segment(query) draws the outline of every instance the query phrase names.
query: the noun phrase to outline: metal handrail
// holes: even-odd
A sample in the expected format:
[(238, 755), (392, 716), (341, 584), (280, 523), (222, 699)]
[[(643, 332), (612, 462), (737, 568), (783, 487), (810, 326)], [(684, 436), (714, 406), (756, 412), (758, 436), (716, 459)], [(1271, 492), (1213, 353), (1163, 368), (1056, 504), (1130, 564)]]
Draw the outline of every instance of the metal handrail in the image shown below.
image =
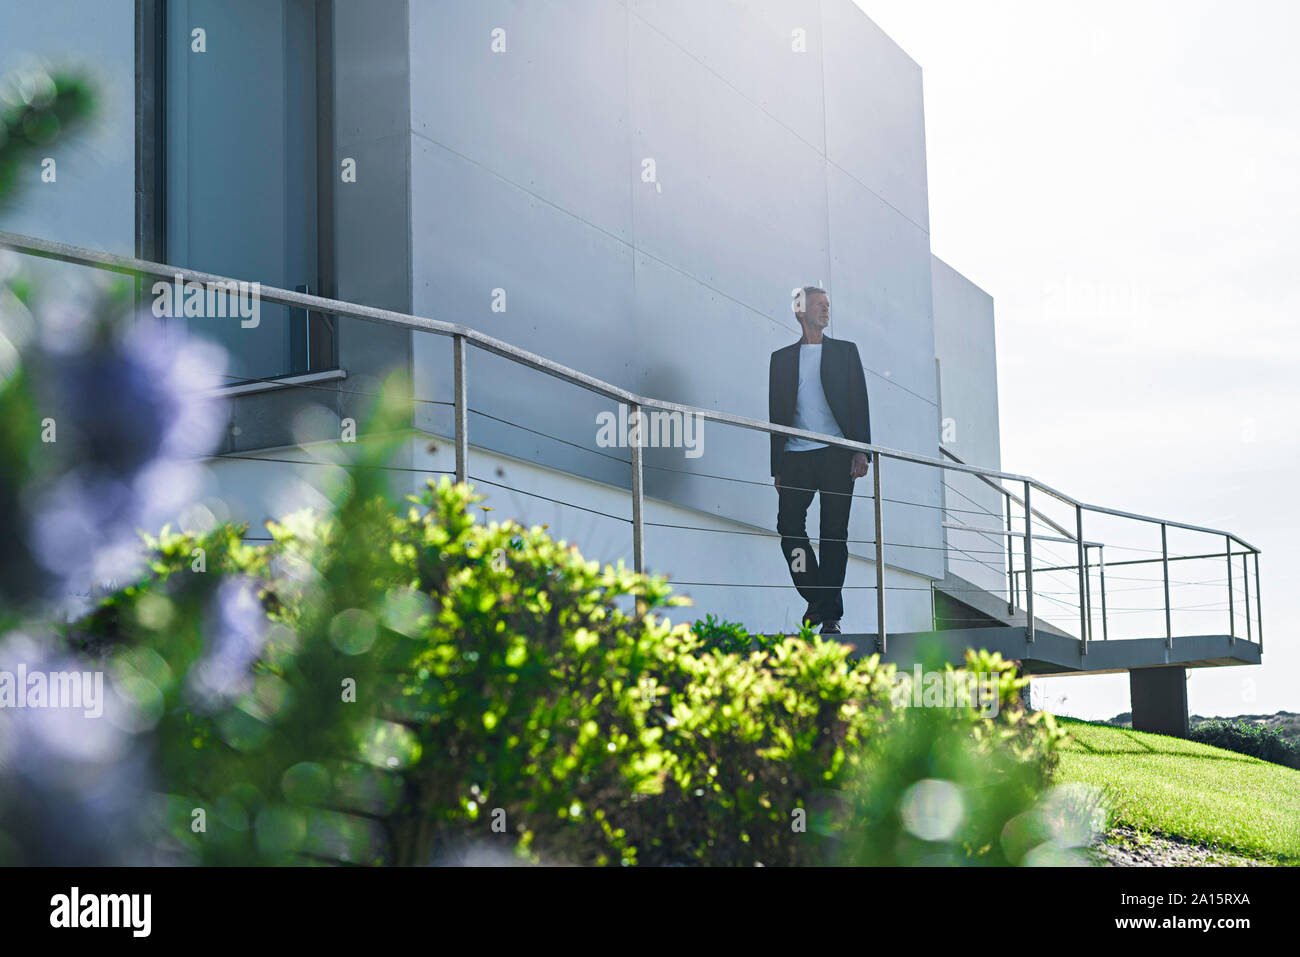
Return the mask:
[[(1023, 507), (1024, 503), (1022, 499), (1013, 492), (1000, 486), (981, 474), (979, 478), (1009, 501), (1013, 501)], [(1046, 515), (1035, 509), (1032, 514), (1057, 531), (1069, 541), (1074, 541), (1072, 533)], [(964, 460), (944, 446), (939, 445), (940, 453), (950, 458), (958, 464), (966, 464)]]
[[(674, 413), (771, 434), (805, 439), (871, 454), (876, 458), (873, 485), (875, 493), (878, 637), (881, 652), (886, 648), (883, 536), (881, 532), (880, 457), (1023, 484), (1025, 515), (1025, 572), (1029, 641), (1034, 640), (1032, 542), (1030, 488), (1037, 489), (1075, 508), (1080, 556), (1080, 604), (1086, 603), (1081, 515), (1083, 510), (1161, 525), (1163, 541), (1167, 527), (1218, 535), (1237, 543), (1255, 556), (1257, 609), (1259, 549), (1230, 532), (1085, 503), (1028, 476), (918, 454), (709, 409), (641, 396), (464, 325), (258, 284), (258, 299), (276, 304), (452, 337), (455, 349), (456, 476), (462, 482), (468, 474), (466, 343), (629, 406), (629, 421), (639, 422), (642, 408)], [(240, 280), (192, 269), (109, 253), (0, 230), (0, 246), (31, 255), (136, 276), (140, 275), (198, 283), (226, 285)], [(644, 562), (642, 457), (638, 440), (631, 455), (635, 568), (641, 572)], [(1080, 636), (1085, 653), (1089, 627), (1084, 620)], [(1173, 639), (1166, 607), (1167, 637)]]

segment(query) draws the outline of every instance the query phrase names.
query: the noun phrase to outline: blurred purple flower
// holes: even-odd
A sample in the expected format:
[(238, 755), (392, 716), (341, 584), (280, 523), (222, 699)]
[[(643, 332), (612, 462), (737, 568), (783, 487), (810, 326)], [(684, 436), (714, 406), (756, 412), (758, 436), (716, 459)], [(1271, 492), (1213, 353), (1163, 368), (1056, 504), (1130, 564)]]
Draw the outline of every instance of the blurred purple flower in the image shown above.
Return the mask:
[[(151, 846), (148, 820), (150, 764), (146, 739), (129, 729), (136, 723), (131, 706), (107, 679), (103, 682), (102, 712), (97, 716), (83, 708), (0, 707), (0, 864), (102, 866), (146, 863)], [(18, 674), (20, 664), (31, 672), (85, 672), (93, 664), (51, 653), (47, 645), (13, 632), (0, 643), (0, 671)]]
[(178, 326), (168, 326), (143, 310), (119, 337), (81, 339), (86, 348), (60, 356), (54, 367), (62, 414), (75, 431), (85, 459), (99, 469), (119, 475), (134, 475), (155, 459), (186, 458), (209, 453), (219, 439), (225, 419), (222, 405), (203, 393), (220, 386), (226, 358), (218, 346), (190, 336)]
[(225, 579), (219, 586), (205, 617), (204, 630), (204, 654), (191, 669), (188, 678), (188, 688), (197, 705), (209, 711), (252, 689), (252, 665), (261, 656), (268, 637), (269, 624), (257, 595), (257, 583), (246, 577)]
[(30, 544), (40, 563), (62, 580), (65, 592), (88, 589), (107, 578), (122, 580), (136, 573), (141, 556), (138, 531), (154, 532), (194, 498), (201, 480), (201, 458), (216, 449), (226, 422), (226, 403), (211, 392), (221, 385), (226, 356), (220, 348), (159, 321), (145, 310), (116, 335), (75, 307), (65, 305), (49, 311), (37, 363), (58, 433), (55, 445), (71, 459), (48, 487), (30, 490)]

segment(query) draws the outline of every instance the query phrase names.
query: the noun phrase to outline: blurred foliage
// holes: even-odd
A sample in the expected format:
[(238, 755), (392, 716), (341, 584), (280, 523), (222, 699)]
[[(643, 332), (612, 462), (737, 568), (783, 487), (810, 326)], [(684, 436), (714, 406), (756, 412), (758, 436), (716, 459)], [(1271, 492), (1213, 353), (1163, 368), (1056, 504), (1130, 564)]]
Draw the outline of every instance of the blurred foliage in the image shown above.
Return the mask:
[[(28, 549), (21, 519), (24, 509), (18, 496), (40, 479), (38, 455), (41, 420), (33, 384), (36, 378), (29, 359), (26, 368), (22, 358), (36, 332), (28, 312), (33, 290), (23, 275), (5, 276), (0, 269), (0, 411), (0, 541), (5, 542), (4, 558), (0, 560), (0, 623), (24, 597), (39, 589), (39, 569)], [(0, 77), (0, 213), (14, 197), (16, 184), (24, 167), (30, 170), (57, 139), (81, 127), (94, 111), (95, 97), (88, 80), (77, 74), (28, 69)]]
[(81, 125), (94, 111), (95, 97), (89, 82), (80, 75), (57, 72), (50, 74), (38, 68), (10, 74), (0, 84), (0, 210), (4, 207), (23, 168), (42, 156), (59, 137)]
[[(955, 682), (967, 676), (988, 676), (998, 702), (995, 715), (974, 707), (905, 707), (886, 732), (869, 741), (867, 770), (851, 799), (853, 827), (843, 837), (840, 860), (885, 865), (982, 865), (1088, 863), (1069, 855), (1092, 839), (1095, 828), (1076, 828), (1077, 818), (1052, 816), (1062, 796), (1049, 787), (1059, 760), (1057, 748), (1066, 736), (1049, 712), (1028, 712), (1020, 692), (1030, 679), (1017, 677), (1013, 664), (985, 651), (967, 650), (964, 669), (943, 669)], [(911, 696), (910, 682), (903, 683), (902, 698)]]
[[(99, 488), (80, 490), (105, 538), (116, 517), (129, 523), (116, 530), (119, 537), (136, 536), (128, 521), (138, 509), (123, 499), (131, 480), (159, 458), (160, 411), (183, 403), (159, 395), (158, 378), (150, 373), (176, 357), (175, 351), (154, 348), (155, 369), (143, 368), (140, 352), (126, 339), (133, 300), (132, 281), (118, 277), (107, 278), (80, 301), (60, 304), (59, 310), (75, 311), (75, 320), (52, 330), (49, 323), (51, 308), (42, 290), (19, 275), (0, 283), (0, 463), (0, 533), (7, 545), (0, 555), (0, 606), (11, 612), (58, 593), (66, 582), (42, 563), (32, 521), (55, 511), (52, 493), (60, 491), (60, 479), (86, 480)], [(59, 505), (68, 506), (70, 496), (64, 495)], [(51, 340), (64, 339), (52, 348)]]

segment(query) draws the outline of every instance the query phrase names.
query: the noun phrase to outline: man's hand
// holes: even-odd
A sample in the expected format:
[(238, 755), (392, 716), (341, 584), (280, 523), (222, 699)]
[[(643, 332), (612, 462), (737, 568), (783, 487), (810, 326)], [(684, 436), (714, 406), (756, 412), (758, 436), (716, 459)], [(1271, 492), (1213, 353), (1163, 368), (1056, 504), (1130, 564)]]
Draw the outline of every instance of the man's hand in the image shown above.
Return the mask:
[(869, 467), (869, 461), (866, 453), (859, 452), (855, 452), (852, 459), (851, 466), (851, 479), (855, 480), (866, 475)]

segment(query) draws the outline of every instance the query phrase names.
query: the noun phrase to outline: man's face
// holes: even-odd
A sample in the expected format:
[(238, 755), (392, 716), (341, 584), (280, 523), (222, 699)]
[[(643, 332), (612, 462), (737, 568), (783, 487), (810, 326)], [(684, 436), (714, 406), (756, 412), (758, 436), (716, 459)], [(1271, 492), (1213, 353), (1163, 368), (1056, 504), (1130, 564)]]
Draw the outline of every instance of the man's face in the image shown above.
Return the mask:
[(805, 311), (802, 318), (803, 322), (812, 328), (820, 330), (825, 329), (829, 323), (829, 298), (827, 294), (819, 292), (806, 294)]

